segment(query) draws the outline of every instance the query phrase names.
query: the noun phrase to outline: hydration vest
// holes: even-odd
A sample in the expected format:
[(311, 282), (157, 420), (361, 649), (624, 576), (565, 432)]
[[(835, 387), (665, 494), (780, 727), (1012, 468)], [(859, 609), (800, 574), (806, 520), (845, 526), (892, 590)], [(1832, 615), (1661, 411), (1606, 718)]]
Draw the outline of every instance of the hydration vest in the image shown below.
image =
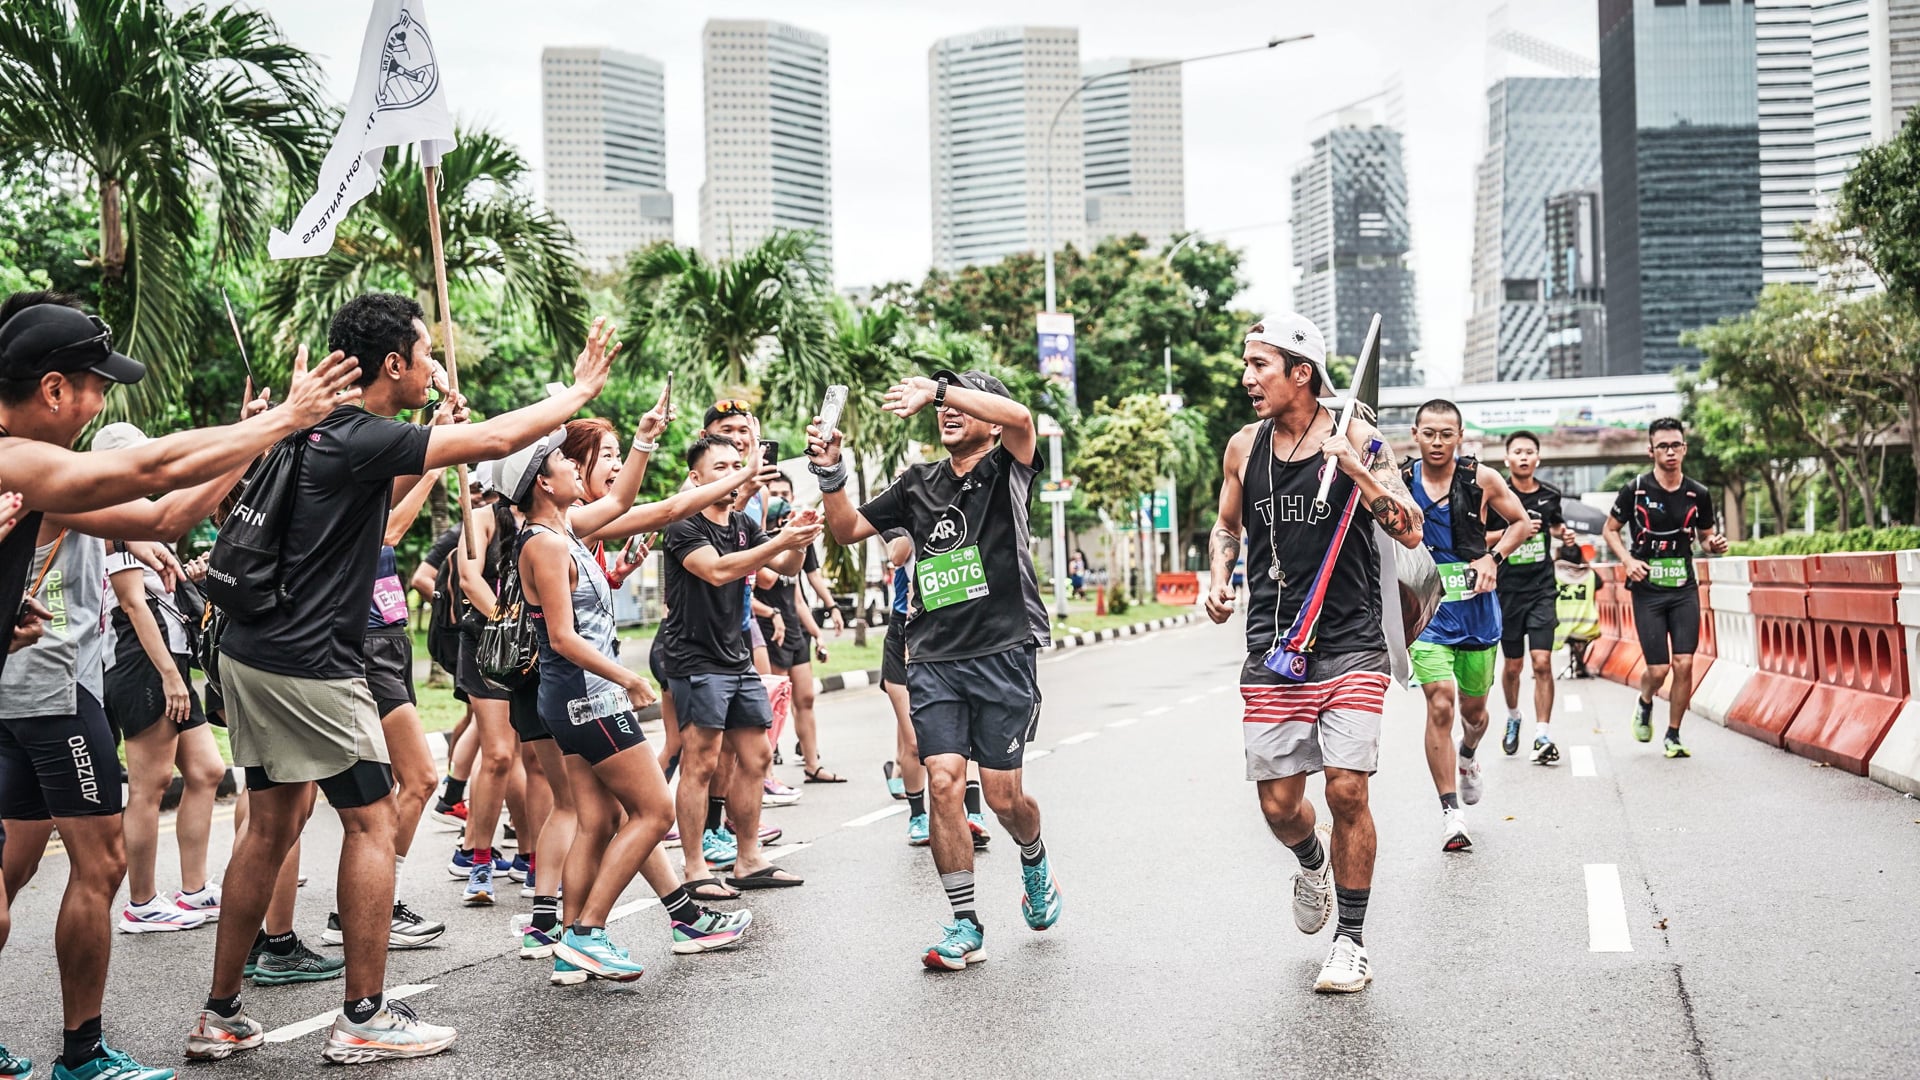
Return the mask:
[[(1487, 553), (1486, 530), (1483, 514), (1483, 492), (1477, 480), (1478, 459), (1471, 456), (1460, 456), (1456, 461), (1450, 488), (1446, 501), (1449, 505), (1454, 554), (1463, 562), (1472, 562)], [(1411, 491), (1415, 482), (1414, 467), (1419, 458), (1416, 454), (1402, 465), (1403, 481)]]

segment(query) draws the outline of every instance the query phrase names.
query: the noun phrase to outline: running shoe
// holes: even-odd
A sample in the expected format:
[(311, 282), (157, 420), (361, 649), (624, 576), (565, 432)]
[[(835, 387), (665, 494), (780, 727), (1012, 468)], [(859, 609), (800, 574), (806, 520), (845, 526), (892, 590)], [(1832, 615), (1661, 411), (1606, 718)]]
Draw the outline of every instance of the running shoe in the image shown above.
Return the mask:
[(34, 1063), (31, 1059), (11, 1053), (4, 1046), (0, 1046), (0, 1080), (27, 1080), (31, 1075)]
[(1062, 902), (1061, 893), (1051, 873), (1050, 860), (1043, 858), (1039, 865), (1033, 866), (1022, 865), (1023, 887), (1022, 911), (1028, 926), (1035, 931), (1044, 931), (1056, 923), (1061, 914)]
[(941, 941), (928, 948), (923, 957), (924, 966), (937, 970), (963, 970), (967, 965), (985, 961), (983, 930), (971, 920), (957, 920), (943, 926), (943, 937)]
[(1690, 750), (1677, 739), (1670, 737), (1664, 740), (1663, 747), (1664, 756), (1669, 759), (1690, 757)]
[(524, 855), (516, 854), (511, 861), (505, 873), (510, 880), (516, 882), (524, 882), (528, 880), (530, 865)]
[(252, 979), (256, 974), (259, 960), (264, 950), (265, 936), (264, 931), (258, 931), (249, 952), (243, 971), (243, 978)]
[(1653, 733), (1651, 723), (1651, 718), (1653, 705), (1652, 701), (1636, 701), (1636, 706), (1632, 729), (1635, 740), (1643, 743), (1651, 741)]
[(1366, 949), (1348, 937), (1336, 936), (1330, 953), (1313, 988), (1318, 993), (1355, 993), (1364, 989), (1373, 979)]
[(662, 842), (662, 846), (669, 849), (677, 849), (681, 847), (681, 840), (677, 825), (669, 829)]
[(1466, 827), (1464, 814), (1461, 810), (1451, 807), (1443, 807), (1443, 852), (1457, 852), (1471, 848), (1472, 842)]
[(605, 928), (594, 928), (581, 935), (569, 927), (555, 944), (555, 958), (563, 958), (591, 976), (618, 982), (629, 982), (639, 979), (644, 971), (643, 966), (630, 958), (626, 950), (616, 946), (610, 941)]
[(1517, 715), (1507, 716), (1502, 745), (1502, 750), (1508, 756), (1516, 755), (1519, 747), (1521, 732), (1521, 718)]
[(910, 817), (907, 832), (907, 841), (910, 846), (920, 847), (930, 845), (930, 830), (929, 815), (922, 813)]
[(904, 779), (896, 774), (896, 763), (890, 760), (883, 763), (883, 774), (889, 794), (895, 800), (905, 800), (906, 796)]
[[(470, 878), (473, 864), (473, 851), (469, 849), (460, 849), (456, 847), (454, 854), (449, 863), (448, 870), (450, 877), (463, 880)], [(512, 867), (511, 862), (496, 852), (492, 862), (495, 874), (506, 875)]]
[(495, 902), (494, 867), (485, 861), (474, 865), (470, 872), (467, 884), (463, 892), (462, 902), (468, 906), (490, 906)]
[(763, 807), (780, 807), (792, 805), (800, 801), (801, 792), (785, 785), (777, 780), (770, 777), (763, 780)]
[(208, 923), (215, 923), (219, 921), (221, 901), (221, 888), (218, 884), (210, 882), (197, 892), (175, 892), (172, 896), (173, 903), (182, 910), (204, 914)]
[(451, 1046), (458, 1034), (453, 1027), (426, 1024), (405, 1002), (388, 1000), (365, 1024), (355, 1024), (343, 1013), (337, 1017), (329, 1033), (322, 1055), (324, 1060), (340, 1064), (364, 1063), (387, 1059), (423, 1057), (439, 1053)]
[(1463, 758), (1459, 760), (1457, 773), (1460, 799), (1465, 805), (1475, 805), (1480, 801), (1484, 788), (1481, 765), (1477, 758)]
[(586, 982), (589, 977), (587, 972), (556, 955), (554, 959), (554, 966), (549, 978), (550, 985), (578, 985)]
[(536, 867), (530, 864), (520, 890), (520, 897), (525, 898), (533, 898), (537, 896)]
[(449, 803), (443, 798), (438, 798), (430, 811), (430, 817), (439, 824), (458, 829), (463, 829), (467, 822), (468, 814), (468, 806), (465, 800), (455, 803)]
[(170, 900), (163, 900), (157, 895), (144, 904), (129, 904), (124, 907), (117, 922), (118, 931), (125, 933), (171, 932), (195, 929), (209, 921), (205, 914), (182, 909)]
[(202, 1010), (194, 1027), (189, 1033), (185, 1053), (186, 1059), (194, 1061), (211, 1061), (222, 1060), (241, 1050), (253, 1049), (263, 1044), (265, 1036), (265, 1027), (242, 1012), (228, 1019), (210, 1010)]
[(558, 927), (545, 931), (530, 924), (520, 928), (518, 956), (524, 959), (544, 959), (551, 958), (560, 933)]
[(51, 1074), (54, 1080), (174, 1080), (177, 1072), (173, 1069), (144, 1066), (124, 1052), (111, 1049), (102, 1042), (103, 1056), (91, 1060), (80, 1066), (71, 1068), (57, 1060)]
[(1556, 744), (1549, 738), (1543, 736), (1535, 739), (1530, 760), (1537, 765), (1551, 766), (1559, 761), (1561, 756)]
[(731, 867), (737, 858), (737, 846), (730, 835), (721, 830), (708, 830), (703, 834), (702, 845), (702, 856), (708, 864), (717, 869)]
[[(430, 943), (446, 932), (445, 924), (429, 920), (411, 910), (404, 902), (395, 901), (390, 924), (389, 949), (417, 948)], [(321, 940), (324, 945), (339, 946), (344, 944), (344, 936), (337, 913), (330, 913)]]
[(751, 924), (752, 918), (750, 911), (742, 910), (729, 913), (703, 909), (703, 914), (691, 924), (674, 921), (672, 925), (672, 953), (685, 955), (721, 949), (736, 944)]
[(281, 985), (295, 983), (324, 981), (343, 977), (345, 965), (345, 958), (329, 958), (314, 952), (302, 942), (296, 941), (295, 952), (285, 957), (263, 949), (252, 977), (256, 985)]
[(517, 849), (517, 832), (512, 821), (509, 819), (502, 824), (502, 834), (499, 846)]
[[(764, 823), (758, 830), (759, 843), (763, 846), (767, 846), (777, 843), (784, 833), (779, 827)], [(725, 822), (723, 830), (731, 841), (737, 836), (737, 829), (730, 820)]]
[(1303, 934), (1314, 935), (1327, 924), (1333, 911), (1335, 896), (1331, 870), (1331, 823), (1322, 822), (1315, 826), (1315, 835), (1320, 841), (1323, 857), (1322, 865), (1316, 871), (1298, 870), (1293, 877), (1293, 914), (1298, 928)]
[(971, 813), (967, 815), (968, 826), (972, 836), (973, 846), (977, 849), (986, 848), (991, 842), (992, 836), (985, 826), (983, 814)]

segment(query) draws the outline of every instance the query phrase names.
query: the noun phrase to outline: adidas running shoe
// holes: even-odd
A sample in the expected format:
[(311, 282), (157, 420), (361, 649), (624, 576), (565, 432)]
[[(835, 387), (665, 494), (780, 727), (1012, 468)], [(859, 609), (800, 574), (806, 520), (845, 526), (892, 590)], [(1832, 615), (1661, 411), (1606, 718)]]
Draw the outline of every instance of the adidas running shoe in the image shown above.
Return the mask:
[(1313, 988), (1317, 993), (1355, 993), (1364, 989), (1373, 979), (1366, 949), (1348, 937), (1336, 936), (1330, 953)]
[(175, 892), (172, 896), (173, 903), (180, 909), (205, 915), (207, 923), (215, 923), (219, 921), (221, 901), (221, 886), (211, 882), (196, 892)]
[(354, 1023), (343, 1013), (337, 1017), (329, 1033), (322, 1056), (325, 1061), (342, 1064), (364, 1063), (389, 1059), (422, 1057), (439, 1053), (451, 1046), (458, 1034), (453, 1027), (426, 1024), (402, 1001), (387, 1001), (365, 1024)]
[(0, 1046), (0, 1080), (28, 1080), (32, 1073), (34, 1064), (31, 1059), (11, 1053), (4, 1046)]
[(550, 985), (578, 985), (586, 982), (589, 978), (588, 973), (555, 954), (553, 969), (549, 977)]
[(985, 961), (983, 930), (971, 920), (963, 919), (943, 926), (943, 939), (927, 949), (923, 956), (923, 962), (929, 969), (959, 971), (971, 964)]
[(102, 1042), (103, 1055), (76, 1067), (70, 1067), (57, 1060), (51, 1074), (54, 1080), (175, 1080), (176, 1071), (170, 1068), (150, 1067), (143, 1065), (124, 1052), (112, 1049)]
[(985, 848), (990, 844), (993, 837), (986, 827), (983, 815), (978, 813), (968, 813), (967, 818), (968, 827), (972, 835), (973, 846), (977, 849)]
[(716, 870), (730, 868), (737, 859), (737, 847), (732, 836), (722, 830), (706, 830), (702, 838), (702, 854), (705, 861)]
[(529, 923), (520, 929), (518, 956), (524, 959), (546, 959), (552, 957), (561, 931), (558, 927), (544, 931)]
[(883, 763), (883, 773), (890, 796), (896, 800), (905, 800), (906, 797), (904, 779), (896, 774), (896, 763), (890, 760)]
[(611, 942), (605, 928), (595, 927), (583, 935), (568, 928), (555, 943), (555, 957), (564, 959), (594, 977), (620, 982), (629, 982), (639, 979), (644, 972), (643, 966), (630, 958), (626, 950), (618, 947)]
[(1315, 827), (1315, 836), (1319, 839), (1323, 857), (1322, 865), (1315, 871), (1299, 870), (1293, 876), (1293, 913), (1297, 928), (1304, 934), (1315, 934), (1327, 924), (1333, 911), (1335, 895), (1331, 869), (1331, 824), (1322, 821)]
[(922, 813), (910, 817), (907, 832), (907, 841), (910, 846), (927, 846), (930, 842), (930, 824), (928, 814)]
[(129, 904), (124, 907), (116, 924), (120, 932), (128, 934), (179, 931), (195, 929), (209, 922), (207, 914), (182, 909), (172, 901), (157, 896), (142, 904)]
[(199, 1061), (222, 1060), (239, 1051), (256, 1048), (264, 1043), (265, 1027), (242, 1012), (228, 1019), (210, 1010), (203, 1010), (188, 1035), (185, 1056), (188, 1060)]
[(672, 952), (684, 955), (722, 949), (737, 943), (752, 923), (751, 911), (743, 910), (728, 913), (704, 909), (702, 915), (691, 924), (674, 921), (672, 925)]
[(1028, 926), (1035, 931), (1044, 931), (1056, 923), (1061, 913), (1062, 904), (1061, 895), (1050, 869), (1050, 859), (1045, 858), (1036, 866), (1022, 865), (1023, 888), (1022, 911)]

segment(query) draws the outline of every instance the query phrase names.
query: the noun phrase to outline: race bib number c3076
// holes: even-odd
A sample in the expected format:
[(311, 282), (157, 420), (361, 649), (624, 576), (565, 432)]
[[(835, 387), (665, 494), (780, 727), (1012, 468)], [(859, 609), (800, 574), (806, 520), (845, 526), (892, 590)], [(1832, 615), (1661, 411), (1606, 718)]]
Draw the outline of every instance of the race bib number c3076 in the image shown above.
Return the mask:
[(923, 610), (929, 612), (978, 599), (989, 594), (983, 563), (977, 546), (968, 546), (947, 554), (920, 559), (916, 564), (914, 572)]

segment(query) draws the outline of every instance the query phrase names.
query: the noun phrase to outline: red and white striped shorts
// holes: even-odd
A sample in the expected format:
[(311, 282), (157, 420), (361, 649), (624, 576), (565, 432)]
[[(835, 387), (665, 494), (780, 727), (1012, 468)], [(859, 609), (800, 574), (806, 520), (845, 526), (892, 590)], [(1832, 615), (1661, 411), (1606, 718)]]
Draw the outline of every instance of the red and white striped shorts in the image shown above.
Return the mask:
[(1316, 657), (1310, 663), (1307, 682), (1289, 682), (1265, 666), (1263, 653), (1250, 654), (1243, 666), (1240, 686), (1244, 704), (1243, 733), (1249, 781), (1276, 779), (1333, 768), (1372, 773), (1377, 769), (1386, 690), (1391, 682), (1389, 657), (1383, 650)]

